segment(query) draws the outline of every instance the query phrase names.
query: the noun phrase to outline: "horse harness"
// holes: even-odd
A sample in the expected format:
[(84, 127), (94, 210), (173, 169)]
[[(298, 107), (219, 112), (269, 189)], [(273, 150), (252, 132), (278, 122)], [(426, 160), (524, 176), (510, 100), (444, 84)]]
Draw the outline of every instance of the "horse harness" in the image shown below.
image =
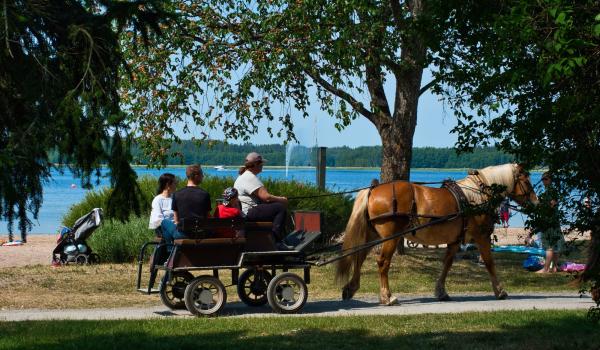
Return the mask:
[[(410, 231), (414, 237), (416, 234), (418, 223), (417, 218), (442, 219), (445, 217), (443, 216), (420, 214), (417, 213), (417, 209), (414, 186), (412, 183), (408, 182), (410, 186), (412, 194), (412, 199), (409, 212), (402, 212), (398, 211), (398, 206), (395, 189), (394, 182), (392, 182), (392, 207), (391, 211), (372, 217), (368, 217), (368, 212), (366, 213), (369, 224), (375, 220), (393, 218), (409, 218), (409, 227), (415, 227), (415, 229)], [(449, 221), (461, 216), (463, 222), (461, 231), (457, 243), (464, 244), (464, 240), (466, 232), (468, 221), (464, 214), (464, 210), (468, 202), (468, 201), (463, 191), (455, 181), (451, 180), (445, 180), (442, 184), (441, 188), (446, 188), (452, 194), (456, 201), (459, 209), (458, 213), (446, 216), (448, 221)], [(367, 202), (373, 188), (378, 186), (371, 186), (367, 196)]]
[(456, 201), (459, 208), (459, 214), (462, 219), (462, 227), (461, 231), (459, 235), (458, 243), (464, 244), (465, 237), (468, 224), (468, 221), (464, 214), (465, 208), (468, 204), (468, 200), (465, 195), (462, 189), (455, 181), (451, 180), (445, 180), (441, 187), (447, 189), (454, 197)]

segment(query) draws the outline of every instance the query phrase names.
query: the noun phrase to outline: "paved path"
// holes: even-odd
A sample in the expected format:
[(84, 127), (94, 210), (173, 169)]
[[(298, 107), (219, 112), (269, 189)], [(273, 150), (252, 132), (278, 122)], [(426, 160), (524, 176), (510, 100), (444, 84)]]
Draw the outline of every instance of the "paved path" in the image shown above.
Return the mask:
[[(364, 315), (403, 315), (433, 313), (453, 313), (475, 311), (521, 310), (550, 309), (587, 309), (596, 304), (588, 297), (580, 297), (576, 293), (564, 294), (533, 294), (511, 295), (509, 299), (500, 301), (488, 295), (454, 296), (452, 301), (446, 302), (439, 302), (430, 297), (408, 297), (400, 300), (400, 304), (392, 306), (379, 306), (376, 299), (363, 299), (348, 301), (330, 300), (308, 301), (301, 313), (294, 316), (331, 316)], [(178, 311), (171, 311), (162, 305), (158, 307), (137, 308), (44, 310), (37, 309), (0, 311), (0, 321), (48, 320), (53, 319), (80, 320), (139, 319), (159, 318), (166, 319), (183, 319), (192, 317), (186, 310)], [(241, 303), (237, 302), (227, 304), (222, 314), (225, 317), (251, 317), (282, 316), (273, 313), (268, 306), (254, 308), (248, 307)]]

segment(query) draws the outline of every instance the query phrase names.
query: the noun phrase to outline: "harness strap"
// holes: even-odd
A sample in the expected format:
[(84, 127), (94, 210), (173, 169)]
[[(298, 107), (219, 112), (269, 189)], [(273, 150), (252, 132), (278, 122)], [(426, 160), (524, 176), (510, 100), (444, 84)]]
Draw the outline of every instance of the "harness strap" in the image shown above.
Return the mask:
[(465, 244), (464, 243), (468, 222), (468, 218), (464, 214), (464, 209), (468, 201), (463, 191), (459, 185), (454, 181), (448, 180), (443, 183), (442, 188), (446, 188), (453, 196), (455, 199), (459, 208), (459, 214), (462, 219), (462, 228), (457, 243)]

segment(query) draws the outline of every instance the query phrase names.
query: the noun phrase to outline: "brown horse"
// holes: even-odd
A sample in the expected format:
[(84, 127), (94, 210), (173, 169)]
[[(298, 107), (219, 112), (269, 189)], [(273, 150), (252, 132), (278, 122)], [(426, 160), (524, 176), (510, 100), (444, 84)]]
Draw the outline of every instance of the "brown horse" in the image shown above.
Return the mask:
[[(491, 252), (491, 237), (496, 217), (490, 213), (486, 214), (462, 215), (459, 191), (451, 191), (447, 188), (433, 188), (400, 181), (383, 184), (373, 188), (360, 191), (357, 195), (344, 235), (343, 250), (351, 249), (376, 239), (389, 237), (396, 233), (436, 220), (439, 222), (406, 234), (406, 239), (425, 245), (448, 244), (442, 271), (435, 288), (435, 296), (440, 300), (450, 299), (445, 289), (445, 280), (461, 242), (473, 242), (477, 244), (482, 258), (489, 274), (495, 296), (500, 300), (508, 297), (498, 281)], [(484, 168), (456, 182), (464, 194), (461, 199), (475, 206), (487, 203), (491, 196), (489, 189), (494, 184), (507, 188), (500, 196), (508, 196), (521, 204), (526, 202), (537, 203), (537, 197), (530, 182), (528, 173), (518, 164), (506, 164)], [(360, 287), (360, 270), (369, 250), (364, 250), (340, 260), (337, 267), (336, 279), (343, 283), (347, 282), (353, 267), (353, 276), (343, 289), (342, 299), (350, 299)], [(384, 242), (377, 261), (380, 279), (380, 303), (388, 305), (396, 302), (389, 289), (388, 276), (391, 260), (400, 238)]]

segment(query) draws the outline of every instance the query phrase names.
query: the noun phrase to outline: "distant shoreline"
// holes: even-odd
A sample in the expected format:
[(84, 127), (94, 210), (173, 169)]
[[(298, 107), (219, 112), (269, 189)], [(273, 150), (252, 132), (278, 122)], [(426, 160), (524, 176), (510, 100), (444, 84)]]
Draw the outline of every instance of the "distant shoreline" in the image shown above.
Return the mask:
[[(423, 168), (411, 168), (411, 170), (420, 171), (446, 171), (453, 172), (466, 171), (470, 169), (478, 169), (473, 167), (465, 168), (434, 168), (427, 167)], [(338, 167), (334, 166), (327, 166), (326, 169), (339, 170), (358, 170), (379, 171), (381, 167), (354, 167), (342, 166)], [(200, 165), (205, 169), (209, 168), (213, 169), (218, 166), (223, 166), (225, 170), (236, 170), (242, 165), (203, 164)], [(188, 165), (171, 164), (155, 169), (183, 169)], [(304, 170), (315, 169), (315, 166), (289, 166), (288, 169), (299, 169)], [(264, 169), (284, 169), (287, 167), (283, 165), (265, 165)], [(147, 165), (139, 164), (130, 164), (134, 168), (149, 168)], [(543, 173), (549, 169), (544, 168), (530, 170), (535, 173)], [(53, 166), (58, 167), (65, 167), (69, 165), (65, 164), (60, 164), (54, 163)], [(106, 165), (101, 166), (106, 168)]]
[[(361, 170), (378, 171), (382, 169), (379, 167), (352, 167), (342, 166), (338, 167), (334, 166), (327, 166), (326, 169), (339, 170)], [(422, 171), (448, 171), (453, 172), (466, 171), (473, 168), (411, 168), (411, 170)], [(233, 165), (222, 165), (218, 164), (214, 165), (210, 164), (201, 164), (202, 168), (213, 168), (219, 166), (223, 166), (227, 170), (236, 170), (241, 166)], [(308, 170), (317, 168), (314, 166), (289, 166), (288, 169), (297, 169)], [(184, 168), (188, 165), (167, 165), (159, 169), (164, 169), (169, 168), (171, 169)], [(287, 167), (279, 165), (274, 166), (266, 165), (263, 167), (266, 169), (284, 169)], [(132, 167), (137, 168), (149, 168), (145, 165), (139, 164), (132, 164)], [(546, 169), (535, 169), (530, 172), (540, 173), (548, 170)]]

